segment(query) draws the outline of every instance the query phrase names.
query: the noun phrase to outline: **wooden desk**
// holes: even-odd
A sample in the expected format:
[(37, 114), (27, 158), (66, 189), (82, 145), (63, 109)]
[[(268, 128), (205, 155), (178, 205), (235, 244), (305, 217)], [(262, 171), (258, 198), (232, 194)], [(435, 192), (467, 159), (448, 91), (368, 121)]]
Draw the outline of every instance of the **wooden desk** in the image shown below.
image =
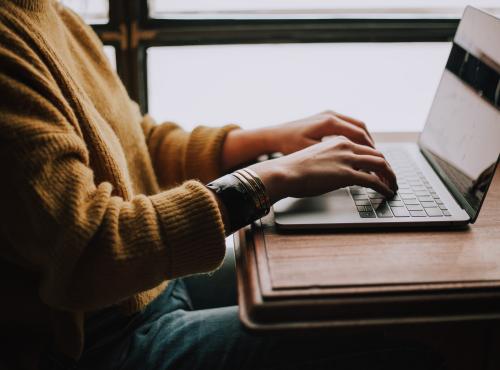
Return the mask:
[[(498, 169), (477, 223), (464, 230), (408, 231), (321, 232), (280, 233), (275, 229), (272, 215), (239, 232), (235, 238), (240, 311), (241, 320), (247, 327), (257, 330), (279, 330), (333, 327), (352, 327), (432, 322), (481, 320), (500, 318), (500, 175)], [(382, 134), (376, 136), (376, 141), (416, 141), (417, 134)]]
[[(385, 335), (407, 340), (424, 342), (445, 356), (450, 370), (500, 370), (500, 321), (491, 321), (500, 317), (500, 170), (498, 169), (476, 224), (465, 230), (443, 231), (337, 232), (281, 234), (274, 228), (272, 215), (235, 235), (235, 245), (240, 313), (241, 321), (250, 329), (261, 331), (344, 330), (383, 330)], [(417, 133), (401, 134), (376, 134), (376, 141), (416, 141)]]

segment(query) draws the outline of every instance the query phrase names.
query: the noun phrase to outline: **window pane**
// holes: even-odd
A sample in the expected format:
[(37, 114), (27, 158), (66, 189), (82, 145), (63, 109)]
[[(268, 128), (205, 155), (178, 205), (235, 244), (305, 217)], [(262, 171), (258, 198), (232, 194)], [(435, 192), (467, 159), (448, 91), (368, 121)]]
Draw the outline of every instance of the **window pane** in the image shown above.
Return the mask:
[(188, 129), (200, 124), (213, 125), (237, 123), (248, 129), (292, 120), (328, 109), (332, 109), (364, 120), (372, 131), (418, 131), (422, 129), (436, 88), (448, 56), (450, 43), (336, 43), (332, 44), (284, 44), (157, 47), (148, 49), (148, 80), (150, 113), (158, 120), (174, 120)]
[(460, 17), (466, 5), (472, 5), (496, 13), (500, 13), (500, 5), (498, 0), (168, 0), (149, 0), (152, 17), (157, 18), (332, 18), (344, 17), (351, 18), (393, 18), (405, 18), (412, 17), (425, 18)]
[(104, 47), (104, 52), (108, 58), (114, 70), (116, 70), (116, 52), (115, 47), (107, 45), (105, 46)]
[(61, 0), (62, 3), (72, 9), (83, 17), (86, 22), (90, 24), (104, 24), (108, 23), (109, 19), (109, 4), (108, 0)]

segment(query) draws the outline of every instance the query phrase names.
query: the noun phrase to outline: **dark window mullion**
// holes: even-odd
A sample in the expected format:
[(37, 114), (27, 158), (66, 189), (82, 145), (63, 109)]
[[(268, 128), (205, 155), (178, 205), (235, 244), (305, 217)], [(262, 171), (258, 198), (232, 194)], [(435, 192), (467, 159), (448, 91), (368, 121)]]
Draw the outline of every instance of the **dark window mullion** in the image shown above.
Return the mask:
[(143, 14), (148, 14), (147, 4), (147, 0), (126, 0), (122, 2), (126, 5), (127, 17), (128, 33), (129, 37), (128, 42), (127, 59), (129, 74), (129, 83), (128, 90), (132, 98), (139, 103), (141, 109), (145, 114), (148, 110), (147, 101), (147, 71), (146, 48), (141, 40), (142, 22), (141, 18)]
[(187, 21), (150, 19), (145, 26), (148, 30), (156, 30), (156, 38), (147, 41), (151, 44), (159, 45), (205, 44), (232, 43), (306, 42), (384, 42), (447, 41), (452, 40), (459, 20), (425, 20), (421, 19), (407, 20), (375, 20), (353, 19), (305, 20), (245, 21), (241, 20), (237, 21), (230, 20), (208, 21), (199, 20)]

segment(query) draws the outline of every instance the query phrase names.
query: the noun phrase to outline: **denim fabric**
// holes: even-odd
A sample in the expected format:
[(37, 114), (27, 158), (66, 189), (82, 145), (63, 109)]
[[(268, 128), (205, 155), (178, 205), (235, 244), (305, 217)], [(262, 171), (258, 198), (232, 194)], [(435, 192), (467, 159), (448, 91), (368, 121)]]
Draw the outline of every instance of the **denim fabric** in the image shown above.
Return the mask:
[(170, 283), (167, 289), (141, 312), (128, 319), (113, 309), (104, 310), (90, 319), (86, 327), (88, 346), (76, 369), (130, 369), (195, 370), (208, 369), (212, 370), (261, 369), (275, 370), (282, 369), (292, 369), (385, 370), (423, 370), (440, 369), (441, 362), (434, 354), (419, 346), (391, 343), (380, 334), (344, 336), (331, 333), (318, 335), (255, 335), (244, 330), (239, 321), (237, 306), (231, 306), (198, 310), (194, 307), (184, 280), (180, 279)]

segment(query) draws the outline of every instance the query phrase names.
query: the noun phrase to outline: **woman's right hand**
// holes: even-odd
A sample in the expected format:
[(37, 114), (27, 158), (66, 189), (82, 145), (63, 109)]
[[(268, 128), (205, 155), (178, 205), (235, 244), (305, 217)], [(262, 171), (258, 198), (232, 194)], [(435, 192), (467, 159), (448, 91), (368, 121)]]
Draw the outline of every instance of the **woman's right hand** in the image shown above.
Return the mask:
[(295, 197), (299, 198), (320, 195), (346, 186), (357, 185), (370, 188), (390, 198), (394, 195), (397, 188), (396, 176), (382, 154), (378, 151), (370, 147), (354, 143), (341, 135), (333, 138), (311, 146), (286, 156), (252, 165), (250, 168), (254, 170), (262, 180), (272, 203), (286, 197)]

